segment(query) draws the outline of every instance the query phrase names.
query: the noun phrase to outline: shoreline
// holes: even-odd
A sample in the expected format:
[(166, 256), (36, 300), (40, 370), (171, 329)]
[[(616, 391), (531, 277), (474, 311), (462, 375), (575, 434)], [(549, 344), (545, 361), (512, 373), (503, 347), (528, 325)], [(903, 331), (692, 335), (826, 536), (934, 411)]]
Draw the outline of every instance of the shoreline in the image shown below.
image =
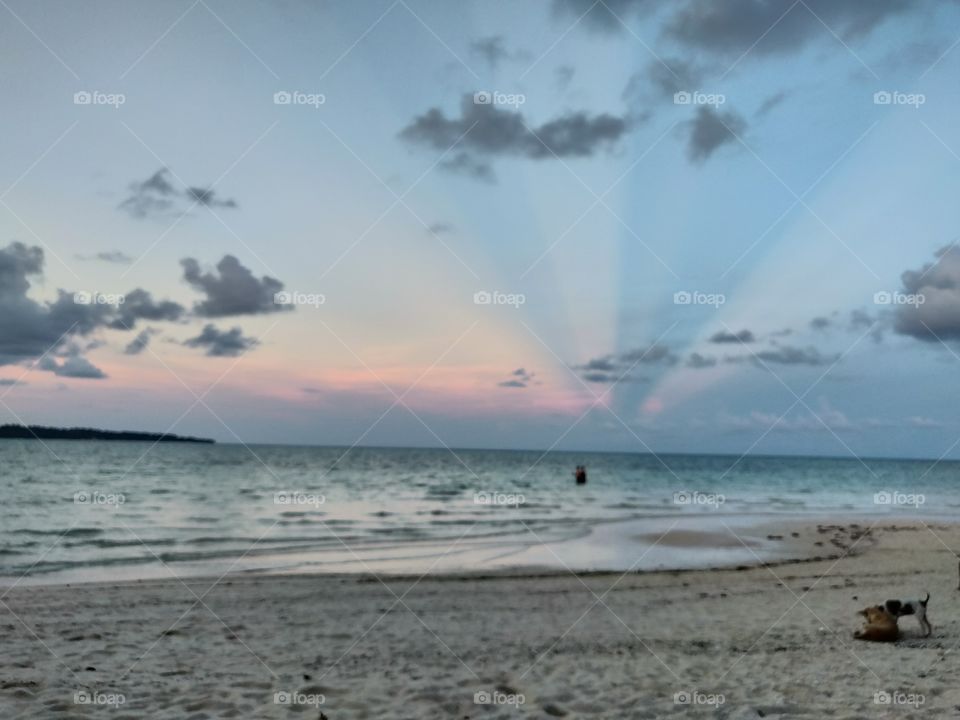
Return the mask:
[[(92, 717), (105, 708), (78, 704), (75, 697), (124, 698), (121, 716), (132, 718), (288, 717), (292, 709), (314, 718), (478, 717), (509, 718), (519, 711), (539, 717), (657, 718), (684, 714), (690, 705), (722, 696), (725, 718), (821, 718), (894, 717), (953, 717), (960, 702), (954, 679), (960, 668), (960, 594), (956, 589), (960, 524), (885, 522), (839, 558), (804, 558), (739, 568), (576, 573), (397, 576), (359, 575), (246, 575), (17, 588), (5, 593), (0, 610), (8, 651), (1, 660), (0, 713), (5, 717)], [(902, 639), (896, 644), (853, 643), (859, 608), (893, 597), (920, 597), (929, 590), (933, 636), (924, 639), (912, 617), (901, 620)], [(881, 708), (876, 693), (899, 693), (923, 700), (915, 707)], [(518, 704), (476, 704), (476, 698), (511, 698)]]

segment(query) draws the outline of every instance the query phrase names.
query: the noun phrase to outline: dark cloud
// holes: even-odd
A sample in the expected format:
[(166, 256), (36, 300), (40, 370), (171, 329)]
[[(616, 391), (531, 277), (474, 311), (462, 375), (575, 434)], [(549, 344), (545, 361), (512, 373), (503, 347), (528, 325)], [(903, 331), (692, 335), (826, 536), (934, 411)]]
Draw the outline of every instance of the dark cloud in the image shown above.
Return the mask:
[(560, 18), (566, 20), (577, 20), (587, 28), (604, 32), (614, 32), (623, 29), (623, 23), (642, 11), (657, 7), (648, 0), (605, 0), (601, 3), (594, 0), (553, 0), (554, 13)]
[(210, 324), (206, 324), (199, 336), (186, 340), (183, 344), (188, 347), (205, 349), (205, 355), (212, 357), (236, 357), (260, 344), (256, 339), (244, 336), (240, 327), (234, 327), (228, 331), (223, 331)]
[(107, 377), (105, 373), (80, 354), (77, 349), (73, 347), (61, 361), (50, 355), (46, 355), (39, 360), (36, 365), (38, 369), (51, 372), (55, 375), (61, 377), (88, 379), (102, 379)]
[(716, 332), (709, 340), (712, 343), (724, 344), (729, 343), (745, 344), (755, 342), (755, 335), (747, 328), (736, 333), (724, 330)]
[(631, 76), (623, 93), (624, 100), (632, 104), (640, 103), (649, 100), (651, 96), (658, 100), (665, 98), (672, 99), (677, 92), (684, 91), (691, 92), (699, 88), (703, 73), (701, 69), (695, 66), (692, 62), (675, 58), (668, 58), (661, 61), (652, 61), (645, 70)]
[(781, 91), (765, 98), (755, 113), (755, 118), (761, 118), (768, 114), (783, 102), (785, 101), (789, 94), (785, 91)]
[(810, 327), (815, 330), (821, 331), (825, 330), (831, 326), (831, 320), (828, 318), (823, 316), (819, 316), (814, 318), (810, 321)]
[(939, 249), (935, 254), (936, 258), (933, 262), (924, 264), (919, 270), (907, 270), (902, 275), (903, 292), (895, 295), (887, 293), (894, 313), (894, 332), (928, 341), (960, 339), (960, 249), (955, 244)]
[(124, 353), (130, 355), (137, 355), (144, 351), (148, 346), (152, 336), (159, 332), (151, 328), (146, 328), (137, 335), (126, 347)]
[(558, 89), (562, 91), (567, 89), (574, 78), (575, 72), (575, 68), (569, 65), (564, 65), (557, 67), (554, 71)]
[(466, 152), (460, 152), (455, 154), (449, 159), (445, 160), (440, 163), (440, 167), (445, 170), (452, 173), (464, 175), (471, 178), (493, 184), (496, 179), (492, 168), (490, 164), (484, 161), (479, 160)]
[(76, 258), (83, 261), (88, 261), (95, 260), (117, 264), (129, 264), (133, 262), (133, 258), (123, 252), (116, 250), (104, 251), (91, 255), (79, 254), (75, 254)]
[(739, 116), (732, 112), (721, 113), (708, 106), (702, 105), (697, 108), (695, 119), (686, 124), (690, 129), (688, 145), (688, 155), (693, 162), (704, 162), (717, 150), (724, 145), (737, 142), (737, 137), (746, 130), (746, 122)]
[(631, 375), (635, 368), (642, 366), (662, 365), (667, 366), (675, 365), (679, 359), (667, 346), (655, 344), (649, 346), (628, 350), (617, 355), (610, 354), (593, 358), (583, 364), (574, 366), (575, 370), (579, 371), (584, 380), (595, 383), (638, 382), (646, 381), (646, 379)]
[(688, 0), (666, 21), (665, 34), (688, 47), (724, 55), (738, 55), (752, 48), (749, 53), (756, 57), (799, 50), (814, 38), (835, 43), (825, 25), (840, 36), (847, 39), (866, 35), (887, 19), (923, 4), (909, 0), (807, 0), (792, 6), (787, 2), (773, 2), (769, 0)]
[(111, 329), (126, 330), (133, 330), (138, 320), (157, 321), (175, 321), (181, 319), (187, 310), (181, 305), (172, 301), (155, 301), (149, 292), (138, 288), (125, 295), (124, 302), (117, 307), (117, 318), (110, 323)]
[(259, 279), (234, 256), (226, 254), (216, 266), (217, 272), (202, 273), (198, 262), (193, 257), (180, 260), (184, 270), (184, 280), (196, 290), (207, 297), (194, 305), (194, 314), (209, 318), (251, 314), (262, 314), (292, 309), (292, 305), (274, 302), (274, 295), (283, 290), (285, 284), (266, 275)]
[(464, 171), (482, 179), (490, 176), (490, 167), (479, 157), (516, 157), (539, 160), (554, 157), (590, 157), (601, 148), (611, 146), (626, 134), (630, 125), (628, 119), (607, 114), (591, 116), (581, 111), (567, 114), (533, 128), (519, 111), (501, 108), (493, 103), (477, 103), (469, 93), (461, 99), (460, 117), (448, 118), (440, 108), (432, 108), (416, 118), (398, 134), (404, 141), (446, 152), (457, 143), (458, 154), (443, 164), (446, 169)]
[(0, 386), (7, 387), (26, 385), (27, 383), (21, 380), (4, 378), (0, 378)]
[(433, 235), (447, 234), (454, 231), (454, 226), (448, 223), (439, 222), (429, 225), (427, 229), (429, 233)]
[(166, 168), (161, 168), (146, 180), (132, 183), (129, 187), (131, 195), (119, 204), (119, 208), (137, 219), (143, 219), (150, 216), (161, 215), (175, 208), (179, 203), (184, 211), (197, 204), (209, 207), (236, 208), (237, 204), (233, 199), (220, 200), (211, 188), (189, 187), (182, 191), (178, 190), (171, 181), (172, 173)]
[(499, 386), (509, 388), (526, 388), (534, 381), (535, 373), (529, 372), (524, 368), (519, 368), (511, 373), (511, 378), (497, 384)]
[(471, 53), (483, 58), (489, 65), (491, 69), (496, 70), (502, 61), (522, 60), (528, 57), (527, 53), (521, 50), (511, 51), (507, 49), (503, 36), (498, 35), (480, 38), (471, 42), (470, 47)]
[(75, 302), (73, 294), (58, 289), (56, 301), (48, 302), (37, 302), (26, 296), (31, 287), (31, 279), (42, 276), (44, 261), (44, 251), (39, 247), (32, 247), (16, 242), (0, 250), (0, 307), (4, 308), (0, 316), (0, 365), (14, 363), (38, 357), (65, 345), (73, 338), (86, 336), (109, 323), (117, 308), (101, 304), (83, 304)]
[(700, 369), (717, 366), (717, 360), (715, 357), (705, 356), (695, 352), (689, 356), (686, 366), (695, 369)]
[(782, 346), (771, 349), (760, 351), (751, 356), (744, 356), (745, 359), (766, 363), (770, 363), (786, 365), (803, 365), (816, 366), (830, 364), (839, 359), (839, 354), (831, 355), (824, 355), (814, 347), (801, 348), (792, 346)]

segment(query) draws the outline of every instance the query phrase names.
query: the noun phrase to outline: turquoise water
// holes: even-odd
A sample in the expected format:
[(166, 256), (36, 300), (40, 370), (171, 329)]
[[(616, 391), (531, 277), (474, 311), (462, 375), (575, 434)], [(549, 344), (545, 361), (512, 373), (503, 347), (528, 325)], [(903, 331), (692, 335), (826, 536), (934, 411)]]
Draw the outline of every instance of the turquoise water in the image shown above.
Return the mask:
[[(686, 527), (744, 526), (773, 519), (884, 515), (952, 520), (960, 506), (960, 464), (953, 462), (803, 458), (612, 454), (424, 449), (323, 448), (260, 446), (6, 440), (0, 442), (4, 509), (0, 526), (0, 583), (130, 579), (262, 570), (291, 572), (388, 571), (406, 572), (483, 570), (557, 564), (574, 569), (625, 569), (634, 565), (644, 546), (637, 536), (669, 527), (677, 519)], [(680, 562), (656, 552), (638, 568), (717, 562), (717, 556), (705, 550)], [(575, 465), (587, 464), (589, 484), (576, 487), (572, 475)]]

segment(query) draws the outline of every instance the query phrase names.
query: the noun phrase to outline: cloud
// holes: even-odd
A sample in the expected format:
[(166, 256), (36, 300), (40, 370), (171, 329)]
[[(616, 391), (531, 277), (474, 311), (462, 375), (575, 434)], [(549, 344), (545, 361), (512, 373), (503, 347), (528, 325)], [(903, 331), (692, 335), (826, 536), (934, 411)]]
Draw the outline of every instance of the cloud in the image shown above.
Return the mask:
[(130, 183), (130, 195), (120, 203), (119, 208), (135, 218), (140, 219), (163, 214), (171, 210), (179, 204), (184, 212), (189, 210), (192, 206), (199, 204), (207, 207), (236, 208), (237, 204), (233, 199), (219, 200), (211, 188), (189, 187), (182, 191), (178, 190), (171, 181), (171, 174), (168, 168), (161, 168), (144, 181)]
[(112, 329), (131, 330), (135, 327), (137, 320), (158, 321), (175, 321), (180, 319), (186, 312), (185, 308), (178, 303), (171, 301), (155, 301), (149, 292), (138, 288), (125, 295), (123, 303), (118, 306), (117, 311), (118, 317), (109, 324)]
[(147, 328), (140, 332), (126, 347), (124, 351), (126, 355), (138, 355), (148, 347), (151, 337), (159, 332), (151, 328)]
[(589, 29), (605, 32), (615, 32), (623, 29), (623, 23), (633, 15), (653, 6), (648, 0), (605, 0), (601, 3), (594, 0), (553, 0), (553, 9), (556, 16), (565, 19), (574, 19)]
[(651, 92), (655, 99), (669, 98), (671, 102), (676, 93), (682, 91), (692, 92), (699, 87), (703, 74), (702, 70), (689, 61), (676, 58), (667, 58), (662, 61), (652, 61), (644, 71), (633, 74), (628, 81), (623, 93), (624, 100), (632, 104), (649, 100)]
[(20, 386), (28, 384), (22, 380), (4, 378), (0, 378), (0, 386), (7, 387)]
[(692, 161), (701, 163), (707, 160), (716, 151), (724, 145), (736, 142), (738, 136), (744, 132), (747, 126), (745, 121), (739, 116), (732, 112), (721, 113), (705, 105), (700, 105), (697, 110), (695, 118), (686, 124), (690, 129), (688, 145), (688, 155)]
[(98, 252), (92, 255), (78, 254), (74, 254), (76, 258), (82, 261), (90, 261), (95, 260), (117, 264), (129, 264), (133, 262), (133, 258), (123, 252), (116, 250)]
[(182, 342), (185, 346), (193, 348), (204, 348), (208, 357), (236, 357), (257, 346), (259, 342), (253, 338), (244, 336), (240, 327), (234, 327), (228, 331), (223, 331), (208, 323), (198, 336)]
[(765, 116), (778, 106), (788, 97), (788, 93), (785, 91), (780, 91), (765, 98), (757, 110), (754, 115), (757, 118), (761, 118)]
[(202, 273), (198, 261), (192, 258), (180, 260), (184, 270), (184, 280), (199, 292), (205, 295), (205, 299), (195, 304), (193, 310), (197, 316), (210, 318), (254, 314), (263, 314), (293, 309), (291, 305), (274, 302), (274, 295), (283, 290), (285, 284), (266, 275), (259, 279), (233, 255), (225, 255), (216, 266), (217, 272)]
[(459, 149), (458, 154), (442, 165), (449, 170), (467, 171), (477, 177), (489, 177), (491, 169), (480, 157), (513, 157), (539, 160), (551, 158), (591, 157), (602, 147), (610, 147), (625, 135), (631, 125), (627, 119), (609, 114), (591, 116), (582, 111), (569, 113), (534, 127), (517, 110), (503, 109), (493, 103), (476, 103), (473, 95), (467, 94), (462, 97), (459, 117), (448, 118), (440, 108), (431, 108), (400, 131), (399, 137), (407, 142), (446, 152), (456, 144)]
[(745, 329), (735, 333), (724, 330), (719, 331), (709, 338), (709, 342), (720, 344), (729, 344), (733, 343), (742, 344), (747, 344), (755, 341), (755, 336), (750, 330)]
[(436, 235), (452, 233), (455, 229), (452, 224), (441, 222), (430, 224), (427, 229), (430, 234)]
[(705, 356), (695, 352), (689, 356), (686, 366), (695, 369), (700, 369), (717, 366), (717, 360), (715, 357)]
[(815, 330), (823, 331), (830, 327), (832, 321), (828, 318), (823, 316), (819, 316), (814, 318), (810, 322), (810, 327)]
[(498, 383), (498, 387), (515, 388), (527, 388), (532, 382), (536, 373), (529, 372), (524, 368), (517, 368), (511, 375), (510, 379)]
[(521, 60), (529, 56), (523, 50), (507, 51), (503, 36), (495, 35), (476, 39), (470, 43), (470, 50), (472, 54), (482, 57), (489, 65), (491, 69), (496, 70), (502, 61)]
[(37, 369), (53, 372), (54, 375), (62, 377), (88, 379), (102, 379), (107, 377), (105, 373), (80, 354), (78, 348), (71, 348), (64, 359), (59, 362), (51, 355), (47, 355), (41, 358), (36, 364)]
[(802, 365), (817, 366), (829, 364), (839, 360), (840, 354), (824, 355), (814, 347), (801, 348), (792, 346), (781, 346), (774, 349), (759, 351), (753, 356), (744, 356), (744, 358), (754, 360), (758, 362), (788, 365)]
[(481, 181), (493, 184), (496, 179), (492, 168), (490, 164), (484, 161), (478, 160), (466, 152), (460, 152), (455, 154), (449, 159), (441, 162), (440, 167), (449, 172), (466, 176)]
[(58, 289), (56, 301), (38, 302), (28, 297), (32, 279), (42, 276), (45, 255), (40, 247), (29, 247), (16, 241), (5, 248), (0, 249), (0, 306), (4, 310), (0, 315), (0, 365), (14, 363), (38, 357), (63, 346), (73, 337), (83, 337), (108, 324), (115, 312), (115, 307), (99, 304), (80, 304), (75, 302), (73, 294)]
[(657, 344), (630, 349), (617, 355), (611, 354), (595, 357), (580, 365), (575, 365), (574, 369), (580, 372), (583, 379), (589, 382), (603, 383), (624, 382), (638, 382), (647, 380), (631, 375), (635, 368), (642, 366), (651, 366), (656, 365), (671, 366), (676, 364), (679, 358), (666, 346)]
[(896, 297), (904, 301), (894, 305), (894, 331), (899, 334), (911, 336), (925, 341), (960, 340), (960, 249), (954, 244), (935, 251), (936, 260), (925, 264), (918, 270), (906, 270), (901, 277), (904, 292)]
[(667, 20), (664, 31), (667, 36), (690, 48), (722, 55), (739, 55), (750, 49), (750, 55), (755, 57), (792, 52), (800, 49), (813, 40), (836, 41), (830, 34), (835, 33), (846, 40), (868, 34), (888, 18), (910, 11), (919, 4), (910, 0), (808, 0), (794, 5), (766, 0), (688, 0)]
[(575, 68), (569, 65), (563, 65), (556, 68), (554, 71), (558, 90), (563, 91), (567, 89), (574, 78), (575, 72)]

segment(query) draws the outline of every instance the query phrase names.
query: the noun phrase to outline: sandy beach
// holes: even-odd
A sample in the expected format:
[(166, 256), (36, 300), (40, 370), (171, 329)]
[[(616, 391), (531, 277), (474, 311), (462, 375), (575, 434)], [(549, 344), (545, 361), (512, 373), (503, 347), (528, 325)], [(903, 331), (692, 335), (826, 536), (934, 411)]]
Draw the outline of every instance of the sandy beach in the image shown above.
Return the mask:
[[(510, 717), (653, 718), (692, 715), (732, 718), (956, 717), (960, 713), (957, 560), (951, 548), (960, 546), (960, 526), (880, 523), (875, 524), (787, 527), (784, 542), (807, 543), (822, 559), (748, 568), (615, 574), (468, 577), (262, 576), (38, 587), (17, 587), (7, 592), (0, 607), (4, 642), (0, 713), (3, 717), (222, 718), (506, 718)], [(920, 596), (928, 589), (933, 636), (923, 639), (914, 618), (901, 618), (902, 639), (893, 645), (854, 642), (858, 609), (891, 598)]]

